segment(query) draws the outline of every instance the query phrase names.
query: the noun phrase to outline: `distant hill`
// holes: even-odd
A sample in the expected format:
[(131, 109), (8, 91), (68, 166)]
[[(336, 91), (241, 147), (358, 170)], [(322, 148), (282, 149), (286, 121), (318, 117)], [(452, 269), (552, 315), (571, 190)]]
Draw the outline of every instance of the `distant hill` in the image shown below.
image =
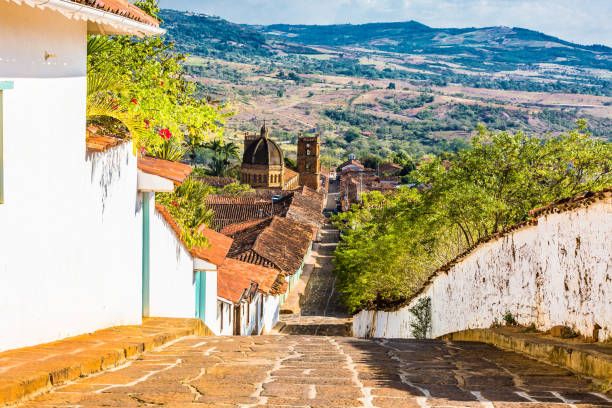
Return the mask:
[[(377, 23), (358, 25), (336, 25), (320, 26), (298, 25), (274, 25), (261, 27), (260, 30), (278, 37), (283, 37), (288, 41), (311, 45), (340, 46), (357, 46), (404, 54), (436, 54), (455, 57), (460, 60), (472, 59), (471, 66), (479, 65), (488, 69), (507, 69), (513, 64), (554, 63), (566, 65), (595, 68), (612, 69), (612, 48), (600, 45), (586, 46), (572, 43), (538, 32), (521, 28), (499, 27), (473, 28), (432, 28), (414, 21), (393, 23)], [(485, 65), (494, 62), (493, 67)]]
[(360, 47), (385, 52), (430, 56), (434, 55), (470, 68), (491, 71), (513, 70), (519, 65), (551, 63), (566, 66), (612, 70), (612, 48), (601, 45), (586, 46), (573, 43), (535, 31), (520, 28), (500, 27), (472, 28), (433, 28), (414, 21), (393, 23), (377, 23), (358, 25), (286, 25), (250, 26), (231, 23), (221, 18), (200, 14), (164, 9), (161, 14), (168, 32), (167, 37), (176, 42), (180, 50), (203, 56), (239, 57), (243, 56), (266, 56), (277, 53), (302, 54), (317, 53), (311, 46), (344, 47)]

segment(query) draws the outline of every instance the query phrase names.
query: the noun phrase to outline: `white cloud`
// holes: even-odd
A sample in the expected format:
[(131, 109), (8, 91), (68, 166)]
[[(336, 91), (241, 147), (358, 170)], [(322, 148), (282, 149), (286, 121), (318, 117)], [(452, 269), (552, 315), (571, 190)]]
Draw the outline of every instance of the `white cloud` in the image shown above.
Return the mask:
[(513, 26), (533, 29), (571, 41), (588, 44), (597, 43), (612, 45), (612, 0), (607, 0), (161, 0), (162, 7), (184, 10), (192, 10), (220, 16), (234, 22), (253, 24), (272, 24), (276, 23), (299, 24), (333, 24), (415, 20), (434, 27), (478, 27), (498, 25)]

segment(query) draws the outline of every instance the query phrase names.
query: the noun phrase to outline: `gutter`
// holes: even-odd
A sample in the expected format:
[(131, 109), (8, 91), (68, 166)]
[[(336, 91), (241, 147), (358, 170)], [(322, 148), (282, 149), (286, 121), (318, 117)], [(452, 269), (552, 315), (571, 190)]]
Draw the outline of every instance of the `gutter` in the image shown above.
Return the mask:
[[(20, 5), (24, 3), (32, 7), (38, 7), (42, 9), (49, 8), (59, 12), (70, 19), (74, 18), (88, 21), (96, 23), (100, 25), (109, 25), (115, 28), (117, 32), (111, 34), (116, 35), (126, 34), (124, 35), (155, 36), (165, 34), (166, 30), (109, 12), (81, 4), (77, 4), (67, 0), (8, 0)], [(99, 27), (101, 34), (105, 34), (103, 27)]]

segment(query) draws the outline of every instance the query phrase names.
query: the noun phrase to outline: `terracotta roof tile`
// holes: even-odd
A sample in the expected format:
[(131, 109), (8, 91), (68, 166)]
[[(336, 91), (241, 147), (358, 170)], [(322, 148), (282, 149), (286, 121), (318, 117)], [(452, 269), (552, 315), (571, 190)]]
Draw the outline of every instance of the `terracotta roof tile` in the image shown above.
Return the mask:
[(209, 246), (208, 248), (194, 248), (193, 252), (196, 257), (209, 262), (215, 265), (220, 266), (224, 262), (233, 242), (232, 239), (203, 225), (198, 230), (207, 238)]
[(149, 15), (139, 8), (125, 0), (67, 0), (73, 3), (80, 4), (108, 12), (146, 24), (156, 27), (159, 27), (160, 24), (158, 20)]
[(194, 178), (206, 185), (208, 185), (216, 187), (224, 187), (230, 184), (238, 182), (236, 181), (238, 180), (228, 177), (211, 177), (213, 176), (195, 177), (194, 175)]
[(191, 166), (185, 164), (162, 159), (146, 156), (138, 157), (138, 169), (144, 172), (162, 177), (173, 181), (175, 185), (179, 185), (190, 175), (193, 170)]
[(86, 147), (88, 152), (104, 152), (111, 148), (127, 142), (130, 139), (123, 139), (105, 136), (97, 135), (92, 135), (87, 137), (86, 142)]
[(283, 184), (286, 184), (296, 177), (300, 176), (299, 175), (298, 173), (288, 168), (286, 168), (284, 169), (283, 180)]
[(252, 281), (246, 277), (242, 276), (241, 274), (237, 274), (223, 265), (219, 269), (217, 275), (217, 295), (234, 303), (238, 303), (246, 292), (251, 288)]
[[(208, 241), (210, 247), (206, 248), (198, 247), (194, 247), (189, 251), (191, 256), (214, 264), (218, 266), (222, 263), (231, 247), (232, 239), (222, 235), (204, 227), (203, 232)], [(165, 206), (156, 202), (155, 207), (156, 210), (168, 224), (175, 234), (178, 240), (187, 248), (186, 242), (182, 239), (182, 230), (169, 211)]]
[(384, 163), (379, 166), (379, 171), (384, 174), (385, 173), (396, 173), (402, 170), (404, 168), (401, 166), (391, 162), (386, 162), (388, 163)]
[(256, 220), (260, 220), (275, 215), (284, 215), (287, 209), (288, 203), (284, 200), (273, 203), (271, 199), (264, 199), (257, 196), (236, 197), (232, 197), (216, 195), (209, 195), (207, 199), (207, 206), (215, 213), (210, 227), (220, 232), (225, 226)]
[(307, 252), (316, 229), (310, 225), (275, 216), (270, 218), (266, 221), (238, 232), (232, 235), (234, 242), (228, 256), (235, 259), (239, 259), (261, 265), (271, 264), (287, 274), (294, 274), (300, 267)]

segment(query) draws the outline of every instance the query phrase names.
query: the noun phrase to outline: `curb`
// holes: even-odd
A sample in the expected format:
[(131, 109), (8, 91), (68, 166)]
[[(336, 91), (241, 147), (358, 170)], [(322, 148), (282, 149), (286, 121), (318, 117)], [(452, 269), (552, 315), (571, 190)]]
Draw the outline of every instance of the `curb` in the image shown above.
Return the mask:
[(489, 329), (473, 329), (441, 336), (441, 340), (479, 342), (490, 344), (500, 348), (520, 353), (541, 361), (563, 367), (576, 373), (600, 380), (607, 384), (612, 384), (612, 354), (603, 353), (592, 349), (592, 345), (586, 344), (574, 344), (546, 338), (540, 338), (530, 335), (520, 333), (514, 334), (509, 334)]
[[(115, 327), (47, 344), (23, 349), (11, 350), (5, 353), (36, 353), (36, 348), (42, 346), (48, 349), (57, 347), (58, 355), (45, 361), (34, 360), (32, 364), (24, 364), (23, 368), (14, 373), (0, 374), (0, 406), (13, 405), (47, 392), (56, 386), (84, 377), (122, 365), (129, 360), (137, 357), (145, 352), (153, 350), (180, 338), (192, 335), (213, 335), (200, 319), (173, 319), (182, 322), (181, 327), (166, 327), (164, 332), (147, 336), (146, 334), (122, 341), (113, 341), (112, 336), (124, 330), (139, 328), (147, 330), (156, 328), (157, 319), (148, 319), (142, 326), (129, 326)], [(71, 355), (61, 353), (71, 348), (70, 342), (86, 342), (95, 336), (107, 337), (109, 341), (99, 348), (86, 349), (79, 353)]]

